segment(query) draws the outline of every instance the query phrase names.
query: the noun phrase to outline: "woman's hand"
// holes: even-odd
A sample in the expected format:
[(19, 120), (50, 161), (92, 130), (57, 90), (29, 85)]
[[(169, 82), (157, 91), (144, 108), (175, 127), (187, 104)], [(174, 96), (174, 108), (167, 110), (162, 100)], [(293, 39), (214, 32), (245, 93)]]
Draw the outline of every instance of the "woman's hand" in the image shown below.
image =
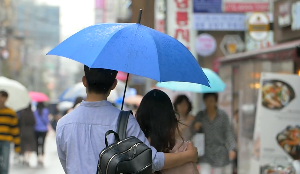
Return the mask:
[(197, 149), (193, 144), (191, 141), (188, 145), (186, 152), (187, 152), (189, 157), (190, 157), (191, 161), (192, 162), (197, 163), (198, 161), (198, 153)]
[(235, 159), (236, 157), (236, 152), (232, 150), (229, 152), (229, 158), (231, 161)]
[(202, 123), (200, 122), (196, 122), (194, 125), (194, 129), (197, 131), (199, 131), (201, 129)]

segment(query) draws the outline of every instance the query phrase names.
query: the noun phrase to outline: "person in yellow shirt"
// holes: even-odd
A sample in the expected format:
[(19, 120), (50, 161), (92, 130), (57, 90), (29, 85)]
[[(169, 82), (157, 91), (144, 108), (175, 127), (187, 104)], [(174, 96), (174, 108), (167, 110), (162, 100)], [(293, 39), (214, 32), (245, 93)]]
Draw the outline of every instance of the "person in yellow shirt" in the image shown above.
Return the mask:
[(0, 91), (0, 173), (3, 174), (8, 174), (9, 164), (10, 146), (10, 144), (12, 141), (15, 145), (15, 152), (18, 153), (20, 152), (20, 140), (18, 124), (18, 119), (15, 111), (5, 106), (5, 104), (9, 96), (7, 92), (5, 91)]

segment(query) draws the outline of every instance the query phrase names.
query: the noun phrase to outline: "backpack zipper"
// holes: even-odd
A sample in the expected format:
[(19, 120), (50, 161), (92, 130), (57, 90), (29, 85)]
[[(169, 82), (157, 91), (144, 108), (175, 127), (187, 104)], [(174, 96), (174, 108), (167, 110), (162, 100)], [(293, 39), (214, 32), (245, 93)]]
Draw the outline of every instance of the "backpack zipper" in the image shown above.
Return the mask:
[(117, 155), (121, 155), (126, 153), (133, 149), (135, 147), (136, 147), (142, 143), (137, 143), (135, 144), (129, 148), (129, 149), (121, 153), (113, 155), (109, 160), (106, 168), (106, 174), (108, 173), (108, 169), (109, 165), (113, 158), (117, 156)]

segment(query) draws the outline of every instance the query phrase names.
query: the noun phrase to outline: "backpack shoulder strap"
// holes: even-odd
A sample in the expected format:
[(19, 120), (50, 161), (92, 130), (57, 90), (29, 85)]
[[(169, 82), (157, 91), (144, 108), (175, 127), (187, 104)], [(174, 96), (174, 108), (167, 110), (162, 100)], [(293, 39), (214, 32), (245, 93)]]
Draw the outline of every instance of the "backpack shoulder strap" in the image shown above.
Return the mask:
[(130, 111), (121, 111), (119, 115), (117, 127), (117, 132), (119, 136), (120, 140), (122, 140), (126, 138), (127, 125), (130, 114), (132, 114), (132, 112)]

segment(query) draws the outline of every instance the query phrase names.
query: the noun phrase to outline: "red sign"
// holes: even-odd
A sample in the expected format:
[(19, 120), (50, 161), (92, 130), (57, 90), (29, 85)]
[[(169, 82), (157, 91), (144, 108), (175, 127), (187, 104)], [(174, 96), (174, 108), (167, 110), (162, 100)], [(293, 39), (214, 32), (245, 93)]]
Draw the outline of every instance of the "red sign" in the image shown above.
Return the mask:
[(242, 12), (240, 13), (249, 12), (264, 12), (269, 11), (269, 3), (225, 3), (225, 12)]
[(190, 39), (189, 41), (190, 36), (189, 25), (188, 13), (188, 9), (189, 5), (190, 5), (188, 0), (174, 0), (175, 3), (177, 8), (175, 9), (176, 13), (176, 22), (177, 26), (176, 26), (174, 38), (175, 38), (182, 42), (184, 40), (186, 44), (185, 46), (189, 49), (189, 45)]

